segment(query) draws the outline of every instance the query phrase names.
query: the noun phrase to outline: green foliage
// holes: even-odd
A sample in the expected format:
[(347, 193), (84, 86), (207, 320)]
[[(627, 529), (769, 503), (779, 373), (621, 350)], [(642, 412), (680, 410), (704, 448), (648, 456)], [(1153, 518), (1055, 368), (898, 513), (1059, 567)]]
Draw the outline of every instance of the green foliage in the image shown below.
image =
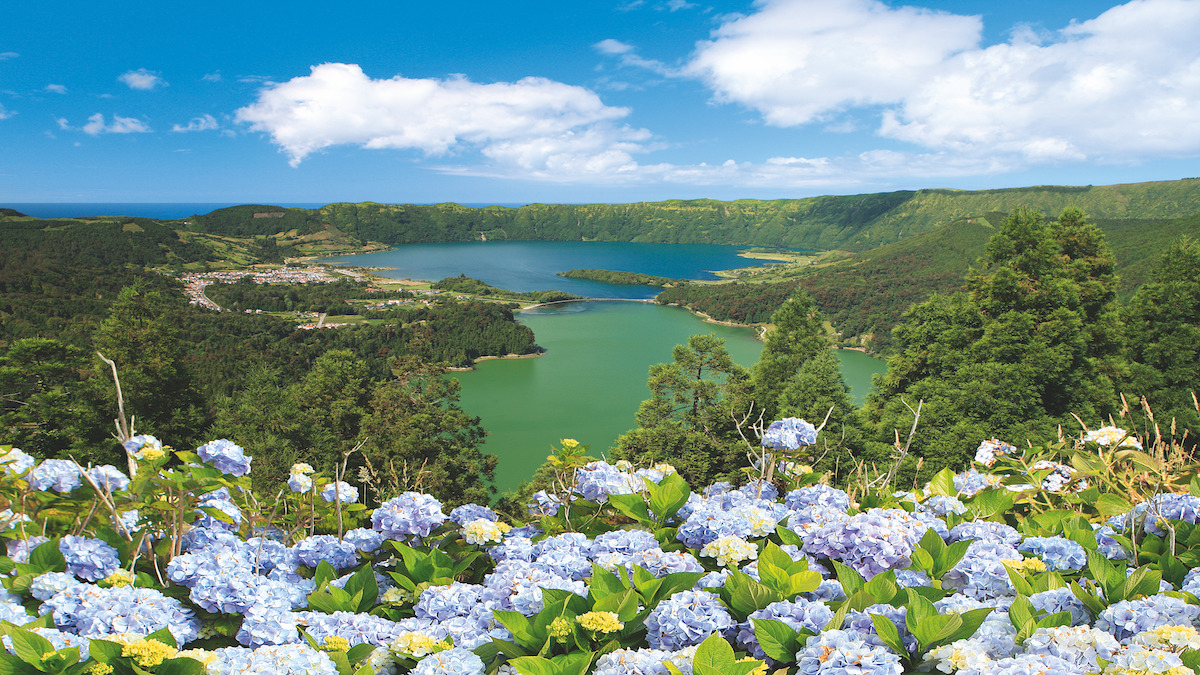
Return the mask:
[(1071, 414), (1094, 420), (1114, 411), (1115, 377), (1120, 371), (1121, 333), (1114, 303), (1113, 276), (1114, 260), (1100, 233), (1078, 210), (1066, 210), (1057, 222), (1047, 224), (1037, 212), (1020, 209), (1008, 217), (985, 249), (984, 268), (968, 277), (969, 295), (935, 296), (908, 311), (905, 322), (894, 332), (900, 351), (889, 360), (889, 371), (867, 403), (866, 412), (876, 428), (876, 440), (867, 447), (870, 461), (889, 462), (893, 429), (908, 428), (912, 418), (902, 399), (924, 401), (922, 419), (913, 445), (932, 467), (962, 468), (980, 439), (999, 436), (1021, 444), (1025, 439), (1052, 438), (1058, 425), (1075, 423)]
[(491, 286), (479, 280), (468, 277), (464, 274), (456, 277), (448, 277), (431, 284), (431, 288), (451, 292), (513, 300), (542, 303), (547, 303), (581, 298), (579, 296), (557, 290), (518, 292), (510, 291)]
[(558, 276), (569, 278), (591, 280), (616, 285), (639, 285), (657, 287), (662, 287), (683, 282), (683, 280), (647, 274), (621, 271), (586, 269), (575, 269), (564, 272), (559, 272)]

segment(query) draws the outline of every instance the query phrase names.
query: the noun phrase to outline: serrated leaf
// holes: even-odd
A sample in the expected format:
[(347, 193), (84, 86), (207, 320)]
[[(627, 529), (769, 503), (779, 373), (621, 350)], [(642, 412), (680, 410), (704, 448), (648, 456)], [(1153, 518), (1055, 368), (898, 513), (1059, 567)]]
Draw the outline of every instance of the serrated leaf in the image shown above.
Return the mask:
[(693, 661), (693, 675), (729, 675), (735, 661), (733, 649), (723, 638), (714, 633), (701, 643), (696, 652)]
[(43, 654), (56, 651), (54, 646), (46, 639), (32, 632), (21, 629), (11, 629), (10, 634), (15, 654), (26, 663), (37, 666), (43, 662)]
[(796, 654), (799, 649), (799, 633), (786, 623), (776, 620), (755, 618), (751, 619), (754, 629), (754, 633), (764, 653), (770, 658), (783, 663), (793, 663), (796, 659)]

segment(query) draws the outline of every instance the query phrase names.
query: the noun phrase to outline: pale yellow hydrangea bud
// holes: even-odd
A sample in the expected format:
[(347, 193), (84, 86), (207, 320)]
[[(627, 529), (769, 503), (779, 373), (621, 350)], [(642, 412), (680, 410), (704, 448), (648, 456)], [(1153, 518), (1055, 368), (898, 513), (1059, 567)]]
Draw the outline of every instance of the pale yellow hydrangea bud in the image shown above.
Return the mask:
[(480, 518), (468, 522), (462, 526), (462, 533), (466, 543), (481, 545), (491, 543), (498, 543), (502, 541), (504, 532), (508, 531), (501, 524), (484, 518)]
[(718, 565), (724, 567), (737, 567), (740, 562), (744, 560), (757, 558), (758, 552), (756, 547), (742, 538), (731, 535), (725, 535), (705, 545), (700, 552), (702, 556), (716, 558)]
[(624, 629), (624, 623), (620, 622), (617, 614), (609, 611), (592, 611), (579, 616), (578, 621), (583, 628), (590, 631), (602, 633), (611, 633)]

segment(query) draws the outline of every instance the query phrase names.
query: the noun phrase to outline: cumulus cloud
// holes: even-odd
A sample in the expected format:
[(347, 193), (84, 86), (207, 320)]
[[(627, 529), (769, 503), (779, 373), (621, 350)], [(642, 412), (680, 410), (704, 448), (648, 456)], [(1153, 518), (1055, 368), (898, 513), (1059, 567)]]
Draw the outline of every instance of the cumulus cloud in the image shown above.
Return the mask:
[(143, 68), (128, 71), (119, 76), (117, 79), (132, 89), (139, 90), (151, 90), (161, 86), (167, 86), (167, 82), (163, 80), (160, 74)]
[(215, 130), (220, 127), (217, 121), (211, 114), (206, 114), (202, 116), (193, 118), (187, 125), (174, 124), (172, 128), (172, 132), (189, 132)]
[(987, 153), (993, 165), (1018, 168), (1032, 164), (1092, 160), (1118, 162), (1200, 153), (1200, 128), (1193, 115), (1200, 102), (1200, 3), (1191, 0), (1135, 0), (1051, 34), (1015, 27), (1008, 42), (981, 47), (981, 19), (909, 7), (891, 7), (875, 0), (763, 0), (754, 14), (730, 19), (699, 46), (683, 72), (708, 84), (718, 102), (742, 104), (759, 112), (767, 123), (783, 127), (832, 122), (844, 111), (859, 109), (879, 116), (878, 134), (918, 145), (947, 161), (945, 153)]
[(371, 149), (416, 149), (430, 156), (477, 150), (494, 161), (530, 174), (546, 174), (562, 168), (579, 171), (606, 171), (630, 162), (630, 154), (641, 150), (650, 133), (617, 124), (630, 110), (605, 105), (595, 93), (585, 88), (533, 77), (510, 83), (477, 84), (462, 77), (446, 79), (370, 79), (356, 64), (328, 63), (312, 67), (311, 74), (264, 87), (253, 104), (236, 111), (236, 119), (256, 131), (267, 133), (295, 167), (313, 152), (336, 145), (352, 144)]
[[(89, 117), (87, 123), (80, 129), (86, 133), (93, 136), (108, 133), (115, 134), (146, 133), (152, 131), (150, 127), (142, 121), (135, 118), (124, 117), (114, 114), (112, 122), (106, 125), (104, 114), (96, 113)], [(59, 126), (65, 129), (70, 127), (65, 126), (66, 120), (59, 119)]]
[(64, 85), (58, 84), (48, 84), (45, 88), (46, 91), (53, 93), (62, 94), (66, 94), (68, 90)]

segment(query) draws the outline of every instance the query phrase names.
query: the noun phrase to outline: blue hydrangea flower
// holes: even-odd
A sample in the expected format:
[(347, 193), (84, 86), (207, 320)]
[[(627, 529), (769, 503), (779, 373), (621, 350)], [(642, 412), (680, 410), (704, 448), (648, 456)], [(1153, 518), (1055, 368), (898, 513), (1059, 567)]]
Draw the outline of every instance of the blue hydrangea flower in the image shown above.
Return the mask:
[(15, 476), (22, 475), (36, 464), (36, 459), (30, 455), (17, 448), (12, 448), (0, 456), (0, 463), (7, 474)]
[(1091, 617), (1085, 606), (1068, 587), (1054, 589), (1035, 593), (1029, 596), (1030, 601), (1036, 609), (1051, 614), (1066, 611), (1071, 613), (1071, 626), (1081, 626), (1091, 622)]
[(596, 536), (586, 548), (592, 556), (613, 552), (630, 553), (658, 548), (659, 544), (651, 532), (644, 530), (613, 530)]
[(786, 494), (784, 504), (789, 510), (799, 511), (809, 506), (815, 506), (835, 509), (839, 511), (847, 511), (851, 505), (851, 500), (845, 491), (825, 485), (819, 484), (798, 488)]
[(35, 535), (25, 539), (13, 539), (8, 541), (6, 547), (7, 556), (15, 562), (20, 563), (29, 563), (29, 554), (39, 546), (50, 540), (46, 537)]
[(485, 519), (492, 522), (497, 522), (499, 518), (495, 511), (486, 506), (474, 504), (465, 504), (452, 510), (449, 515), (449, 519), (461, 526), (471, 521), (479, 519)]
[(483, 593), (483, 601), (491, 604), (496, 609), (516, 611), (527, 616), (532, 616), (543, 608), (542, 589), (551, 588), (569, 591), (581, 596), (586, 596), (588, 592), (587, 587), (582, 581), (572, 579), (563, 575), (563, 570), (544, 565), (516, 560), (507, 560), (497, 564), (496, 568), (483, 580), (486, 589)]
[(755, 632), (753, 619), (770, 619), (780, 621), (798, 631), (806, 629), (818, 634), (834, 616), (834, 612), (822, 602), (811, 601), (798, 598), (795, 602), (784, 601), (772, 603), (765, 608), (751, 613), (746, 621), (738, 625), (737, 644), (751, 653), (756, 659), (767, 659)]
[(1097, 617), (1094, 626), (1110, 633), (1124, 645), (1135, 635), (1147, 630), (1170, 625), (1191, 625), (1200, 615), (1200, 607), (1188, 604), (1182, 599), (1166, 596), (1158, 595), (1135, 600), (1123, 600), (1109, 606)]
[(416, 617), (438, 621), (443, 621), (456, 616), (468, 616), (481, 601), (485, 587), (481, 585), (454, 582), (448, 585), (428, 587), (422, 592), (414, 608)]
[(1025, 641), (1026, 655), (1047, 655), (1060, 658), (1070, 663), (1087, 668), (1091, 672), (1098, 672), (1101, 668), (1097, 659), (1111, 661), (1120, 650), (1121, 646), (1113, 636), (1103, 631), (1086, 626), (1061, 626), (1048, 628), (1038, 628)]
[(950, 497), (942, 495), (932, 495), (922, 502), (917, 504), (917, 510), (924, 513), (930, 513), (936, 516), (944, 518), (952, 513), (957, 514), (961, 514), (966, 513), (967, 508), (961, 501), (954, 497)]
[(343, 569), (355, 566), (358, 562), (357, 551), (353, 543), (338, 540), (334, 535), (314, 535), (298, 542), (294, 548), (298, 561), (303, 565), (314, 568), (322, 561), (327, 562), (336, 569)]
[(868, 579), (886, 570), (907, 568), (911, 562), (909, 556), (930, 524), (921, 518), (921, 514), (911, 514), (901, 509), (874, 509), (857, 514), (842, 522), (830, 524), (808, 534), (803, 547), (804, 552), (819, 559), (827, 558), (839, 561), (853, 568)]
[(357, 488), (343, 481), (326, 484), (321, 491), (320, 495), (325, 502), (332, 503), (336, 500), (342, 503), (354, 503), (358, 501), (359, 493)]
[(1022, 539), (1022, 535), (1015, 529), (1003, 523), (988, 521), (971, 521), (961, 523), (950, 529), (947, 541), (951, 543), (966, 540), (979, 540), (1002, 544), (1009, 547), (1016, 547)]
[(963, 558), (942, 579), (943, 588), (957, 590), (974, 599), (985, 600), (1015, 595), (1015, 590), (1002, 560), (1022, 560), (1023, 556), (1015, 549), (998, 543), (977, 540), (972, 542)]
[(82, 476), (78, 466), (73, 460), (47, 459), (33, 469), (29, 477), (30, 486), (37, 490), (43, 491), (53, 489), (61, 494), (69, 493), (82, 484)]
[(660, 603), (651, 611), (646, 620), (647, 640), (650, 648), (673, 650), (699, 644), (714, 632), (724, 634), (736, 628), (736, 623), (715, 594), (705, 591), (688, 590), (676, 593)]
[(861, 635), (853, 631), (831, 630), (809, 638), (804, 648), (796, 654), (799, 672), (808, 675), (827, 674), (834, 675), (901, 675), (902, 670), (899, 656), (881, 647), (870, 645), (863, 640)]
[(298, 623), (319, 643), (323, 643), (326, 637), (335, 636), (344, 638), (353, 646), (360, 644), (369, 644), (382, 647), (390, 643), (399, 631), (396, 623), (387, 619), (369, 614), (340, 611), (329, 614), (320, 612), (302, 611), (294, 613)]
[(530, 516), (535, 518), (556, 516), (561, 506), (561, 499), (556, 495), (548, 493), (544, 490), (540, 490), (532, 495), (527, 506), (527, 510)]
[(373, 529), (382, 533), (389, 539), (402, 540), (410, 536), (424, 537), (447, 520), (441, 509), (441, 503), (430, 495), (414, 492), (406, 492), (382, 504), (372, 514)]
[(473, 652), (461, 647), (457, 647), (429, 655), (420, 660), (411, 672), (414, 675), (482, 675), (485, 668), (483, 661)]
[(816, 441), (817, 432), (814, 426), (803, 419), (791, 417), (772, 422), (764, 433), (761, 443), (763, 446), (778, 450), (788, 450), (795, 451), (802, 447), (813, 445)]
[(576, 469), (574, 491), (583, 496), (586, 500), (598, 503), (605, 501), (609, 494), (632, 494), (645, 489), (641, 479), (620, 470), (616, 467), (603, 461), (593, 461), (580, 468)]
[(106, 577), (121, 566), (117, 550), (110, 545), (98, 539), (68, 535), (59, 540), (59, 549), (66, 560), (68, 572), (88, 581), (98, 581)]
[(665, 662), (671, 658), (672, 652), (664, 650), (623, 648), (605, 654), (599, 657), (592, 675), (670, 675)]
[(371, 529), (363, 528), (356, 528), (347, 532), (343, 537), (343, 541), (351, 544), (359, 551), (363, 553), (369, 554), (379, 549), (385, 539), (382, 534)]
[(243, 448), (226, 439), (219, 439), (198, 447), (196, 451), (202, 461), (212, 464), (215, 468), (223, 473), (237, 477), (243, 476), (249, 473), (251, 469), (250, 465), (252, 457), (245, 455)]
[(1053, 537), (1027, 537), (1018, 547), (1019, 551), (1040, 557), (1050, 571), (1075, 571), (1083, 569), (1087, 564), (1086, 550), (1078, 542), (1062, 537)]
[(130, 484), (130, 479), (120, 470), (114, 466), (110, 465), (102, 465), (91, 468), (87, 472), (88, 477), (100, 487), (111, 492), (125, 489)]
[(263, 646), (253, 650), (243, 647), (227, 647), (214, 650), (215, 660), (207, 665), (207, 675), (338, 675), (337, 667), (327, 654), (317, 650), (305, 643), (298, 643), (278, 646)]
[(1001, 477), (990, 474), (982, 474), (974, 466), (970, 469), (955, 475), (953, 480), (956, 491), (966, 497), (971, 497), (984, 489), (1001, 486)]
[(51, 611), (56, 626), (89, 638), (101, 638), (113, 634), (129, 632), (147, 635), (164, 627), (170, 631), (178, 644), (183, 644), (197, 638), (201, 624), (177, 599), (168, 597), (154, 589), (129, 587), (102, 588), (89, 584), (80, 584), (61, 591), (44, 602), (39, 610), (43, 613)]

